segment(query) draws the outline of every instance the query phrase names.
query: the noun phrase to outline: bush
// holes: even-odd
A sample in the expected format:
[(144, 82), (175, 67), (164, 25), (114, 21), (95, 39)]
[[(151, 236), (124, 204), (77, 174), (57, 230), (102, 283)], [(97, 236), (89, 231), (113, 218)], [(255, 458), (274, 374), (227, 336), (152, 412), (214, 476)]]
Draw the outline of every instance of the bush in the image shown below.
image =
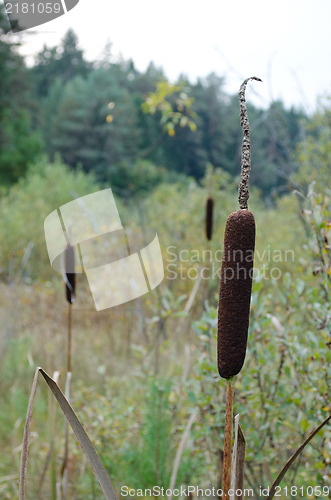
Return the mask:
[[(44, 234), (44, 221), (48, 214), (60, 206), (70, 201), (77, 196), (82, 196), (98, 190), (99, 186), (92, 175), (87, 175), (78, 170), (74, 172), (70, 170), (58, 160), (51, 165), (44, 159), (31, 167), (26, 176), (15, 185), (11, 187), (7, 195), (0, 200), (0, 245), (1, 249), (0, 264), (0, 275), (3, 280), (11, 281), (19, 273), (23, 272), (25, 277), (46, 279), (53, 272), (49, 262)], [(33, 248), (28, 260), (22, 270), (22, 260), (26, 250)]]

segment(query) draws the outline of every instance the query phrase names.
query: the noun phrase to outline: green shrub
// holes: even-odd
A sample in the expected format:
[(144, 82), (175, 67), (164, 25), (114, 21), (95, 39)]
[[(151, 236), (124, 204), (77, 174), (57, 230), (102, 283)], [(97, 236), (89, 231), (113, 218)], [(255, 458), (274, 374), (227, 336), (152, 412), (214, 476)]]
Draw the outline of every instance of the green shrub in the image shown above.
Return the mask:
[[(7, 195), (0, 200), (0, 246), (1, 250), (0, 263), (0, 275), (2, 279), (10, 281), (19, 273), (23, 272), (26, 277), (33, 278), (46, 279), (53, 273), (48, 257), (44, 234), (44, 221), (49, 213), (78, 196), (82, 196), (98, 190), (99, 188), (92, 175), (87, 175), (80, 171), (71, 171), (58, 160), (51, 165), (44, 159), (30, 167), (26, 177), (22, 178), (18, 183), (11, 187)], [(26, 264), (24, 269), (20, 269), (21, 262), (28, 245), (32, 248), (31, 255)]]

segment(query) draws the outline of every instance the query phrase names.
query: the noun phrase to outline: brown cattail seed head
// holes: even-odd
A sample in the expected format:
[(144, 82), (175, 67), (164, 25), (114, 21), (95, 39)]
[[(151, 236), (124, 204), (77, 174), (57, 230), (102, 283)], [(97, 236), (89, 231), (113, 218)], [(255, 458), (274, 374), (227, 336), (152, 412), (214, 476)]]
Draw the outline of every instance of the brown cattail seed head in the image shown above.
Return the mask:
[(65, 284), (66, 298), (69, 303), (73, 305), (75, 298), (75, 275), (74, 271), (75, 267), (75, 262), (74, 249), (69, 243), (65, 250)]
[(212, 238), (213, 222), (213, 217), (214, 201), (212, 197), (207, 198), (206, 209), (206, 237), (209, 242)]
[(246, 354), (252, 281), (255, 240), (255, 222), (253, 214), (248, 210), (239, 210), (230, 214), (227, 220), (225, 231), (221, 275), (218, 320), (218, 369), (220, 376), (227, 379), (239, 373), (243, 365)]

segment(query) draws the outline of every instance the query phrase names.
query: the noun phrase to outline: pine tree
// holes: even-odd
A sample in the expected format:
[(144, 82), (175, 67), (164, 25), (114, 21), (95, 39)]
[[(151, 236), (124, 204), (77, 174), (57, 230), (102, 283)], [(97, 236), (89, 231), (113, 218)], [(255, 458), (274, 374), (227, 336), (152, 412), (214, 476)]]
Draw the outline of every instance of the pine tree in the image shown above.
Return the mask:
[[(0, 39), (0, 72), (1, 76), (0, 95), (0, 184), (10, 184), (16, 181), (25, 174), (29, 163), (33, 161), (40, 152), (41, 148), (41, 141), (39, 136), (36, 132), (32, 130), (32, 116), (34, 104), (31, 95), (31, 83), (28, 72), (23, 59), (17, 52), (17, 47)], [(0, 12), (0, 26), (4, 15)]]

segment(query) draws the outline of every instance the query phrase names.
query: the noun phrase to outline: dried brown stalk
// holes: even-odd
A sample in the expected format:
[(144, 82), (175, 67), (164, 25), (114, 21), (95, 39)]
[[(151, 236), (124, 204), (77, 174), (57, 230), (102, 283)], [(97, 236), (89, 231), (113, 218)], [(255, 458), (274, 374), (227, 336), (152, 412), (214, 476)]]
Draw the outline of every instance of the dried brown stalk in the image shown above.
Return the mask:
[(222, 499), (225, 500), (230, 498), (229, 494), (231, 479), (231, 449), (232, 429), (233, 407), (233, 382), (232, 378), (227, 380), (226, 403), (225, 430), (224, 433), (224, 446), (223, 469), (223, 494)]
[(251, 149), (250, 140), (249, 123), (246, 104), (245, 97), (245, 92), (248, 81), (252, 80), (263, 81), (256, 76), (245, 79), (241, 86), (238, 94), (240, 109), (240, 121), (243, 132), (242, 153), (241, 171), (240, 186), (239, 184), (238, 198), (240, 209), (248, 209), (249, 187), (249, 182), (251, 166)]

